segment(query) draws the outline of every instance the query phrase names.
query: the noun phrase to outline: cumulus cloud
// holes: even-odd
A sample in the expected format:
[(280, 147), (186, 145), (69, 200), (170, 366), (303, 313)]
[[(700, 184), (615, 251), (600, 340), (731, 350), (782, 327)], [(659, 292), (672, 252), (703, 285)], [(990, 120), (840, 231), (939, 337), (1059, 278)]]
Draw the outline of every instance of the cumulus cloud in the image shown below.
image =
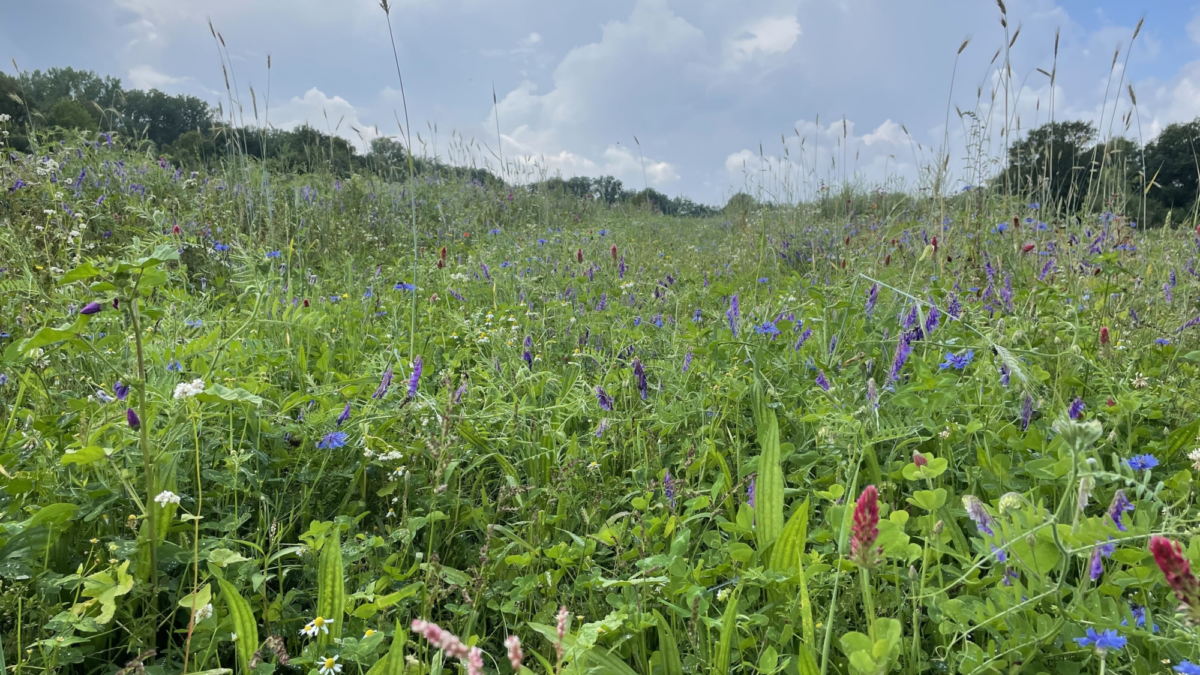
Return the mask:
[(739, 61), (765, 55), (776, 55), (785, 53), (793, 47), (801, 34), (801, 27), (795, 16), (766, 17), (749, 26), (741, 35), (730, 41), (730, 50), (733, 60)]
[(186, 78), (176, 77), (160, 72), (150, 65), (140, 65), (130, 69), (127, 76), (126, 84), (136, 89), (148, 90), (153, 89), (163, 90), (166, 86), (180, 84), (186, 81)]
[(271, 110), (271, 125), (277, 128), (290, 129), (306, 124), (318, 130), (346, 138), (361, 150), (366, 150), (371, 140), (381, 135), (374, 127), (366, 124), (360, 119), (358, 109), (348, 101), (340, 96), (329, 96), (315, 87), (310, 89), (301, 97), (293, 97), (285, 103)]

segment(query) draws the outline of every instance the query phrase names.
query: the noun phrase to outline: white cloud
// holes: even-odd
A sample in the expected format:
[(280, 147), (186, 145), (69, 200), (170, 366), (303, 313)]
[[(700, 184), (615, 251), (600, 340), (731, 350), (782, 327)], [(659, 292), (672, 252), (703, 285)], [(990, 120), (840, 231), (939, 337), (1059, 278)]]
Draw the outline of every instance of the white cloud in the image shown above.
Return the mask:
[(282, 105), (272, 108), (272, 126), (284, 129), (290, 129), (306, 124), (320, 131), (340, 136), (349, 140), (361, 150), (366, 150), (371, 140), (381, 135), (373, 127), (366, 124), (360, 119), (358, 109), (341, 96), (330, 96), (314, 87), (305, 92), (304, 97), (294, 97)]
[(130, 69), (127, 78), (127, 83), (134, 88), (143, 90), (156, 89), (162, 90), (165, 86), (184, 83), (188, 78), (174, 77), (158, 71), (153, 67), (148, 65), (140, 65)]
[(761, 55), (777, 55), (785, 53), (793, 47), (801, 34), (801, 27), (795, 16), (766, 17), (751, 25), (737, 38), (730, 42), (732, 57), (736, 60), (751, 59)]

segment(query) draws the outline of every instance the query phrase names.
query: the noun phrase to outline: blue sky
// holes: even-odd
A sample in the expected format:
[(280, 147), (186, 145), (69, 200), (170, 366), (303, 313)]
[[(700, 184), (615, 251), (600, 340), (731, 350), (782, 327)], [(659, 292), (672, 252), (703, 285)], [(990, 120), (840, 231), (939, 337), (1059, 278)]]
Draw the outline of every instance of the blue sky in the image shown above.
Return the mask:
[[(950, 150), (952, 180), (979, 183), (1004, 149), (1005, 81), (991, 56), (1006, 42), (996, 3), (986, 0), (609, 0), (589, 3), (557, 0), (395, 0), (392, 16), (413, 124), (424, 152), (495, 167), (502, 152), (509, 177), (520, 180), (548, 174), (613, 174), (635, 189), (646, 183), (662, 191), (716, 204), (749, 184), (781, 199), (810, 195), (824, 182), (855, 178), (870, 185), (890, 178), (918, 187), (943, 146)], [(255, 87), (261, 121), (284, 128), (307, 122), (354, 139), (396, 134), (400, 100), (383, 13), (375, 0), (57, 0), (10, 4), (0, 28), (0, 46), (24, 69), (71, 65), (121, 77), (125, 85), (194, 94), (229, 107), (218, 51), (206, 24), (209, 17), (225, 39), (247, 122), (252, 120), (248, 87)], [(1007, 125), (1026, 129), (1049, 118), (1050, 81), (1035, 69), (1052, 70), (1054, 33), (1062, 32), (1053, 102), (1056, 119), (1086, 118), (1113, 132), (1149, 140), (1166, 124), (1200, 116), (1200, 1), (1009, 0), (1010, 30), (1022, 28), (1010, 55), (1013, 82), (1008, 88)], [(983, 145), (969, 148), (970, 120), (952, 112), (946, 132), (948, 95), (960, 110), (974, 112), (983, 131)], [(957, 48), (968, 35), (972, 40), (960, 58), (952, 96), (949, 87)], [(1125, 130), (1129, 83), (1137, 93), (1138, 109)], [(1124, 66), (1133, 27), (1144, 13), (1147, 21)], [(499, 99), (499, 142), (492, 98), (493, 86)], [(272, 57), (267, 119), (267, 54)], [(1113, 52), (1119, 46), (1118, 66), (1110, 77)]]

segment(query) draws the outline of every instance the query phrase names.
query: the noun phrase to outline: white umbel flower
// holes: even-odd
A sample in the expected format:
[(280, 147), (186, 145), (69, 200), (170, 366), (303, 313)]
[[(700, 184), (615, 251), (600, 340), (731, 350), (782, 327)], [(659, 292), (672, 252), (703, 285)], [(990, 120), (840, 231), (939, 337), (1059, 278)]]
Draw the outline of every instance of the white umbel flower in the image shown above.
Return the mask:
[(158, 503), (164, 508), (171, 504), (176, 505), (180, 504), (180, 496), (170, 491), (165, 490), (154, 498), (154, 502)]
[(198, 623), (205, 620), (213, 615), (213, 605), (209, 603), (199, 608), (195, 611), (195, 622)]
[(196, 379), (189, 383), (184, 382), (177, 385), (174, 391), (174, 398), (177, 400), (182, 400), (202, 392), (205, 388), (205, 382), (201, 379)]

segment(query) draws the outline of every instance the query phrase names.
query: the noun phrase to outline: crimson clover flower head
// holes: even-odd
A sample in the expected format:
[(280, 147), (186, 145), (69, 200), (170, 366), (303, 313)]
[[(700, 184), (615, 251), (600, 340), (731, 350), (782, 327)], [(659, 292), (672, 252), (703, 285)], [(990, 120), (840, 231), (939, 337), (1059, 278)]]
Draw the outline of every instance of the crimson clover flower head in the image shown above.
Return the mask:
[(853, 518), (851, 537), (851, 558), (862, 567), (870, 568), (877, 562), (878, 552), (875, 545), (879, 535), (878, 525), (879, 521), (878, 492), (875, 486), (869, 485), (864, 489), (856, 503)]

